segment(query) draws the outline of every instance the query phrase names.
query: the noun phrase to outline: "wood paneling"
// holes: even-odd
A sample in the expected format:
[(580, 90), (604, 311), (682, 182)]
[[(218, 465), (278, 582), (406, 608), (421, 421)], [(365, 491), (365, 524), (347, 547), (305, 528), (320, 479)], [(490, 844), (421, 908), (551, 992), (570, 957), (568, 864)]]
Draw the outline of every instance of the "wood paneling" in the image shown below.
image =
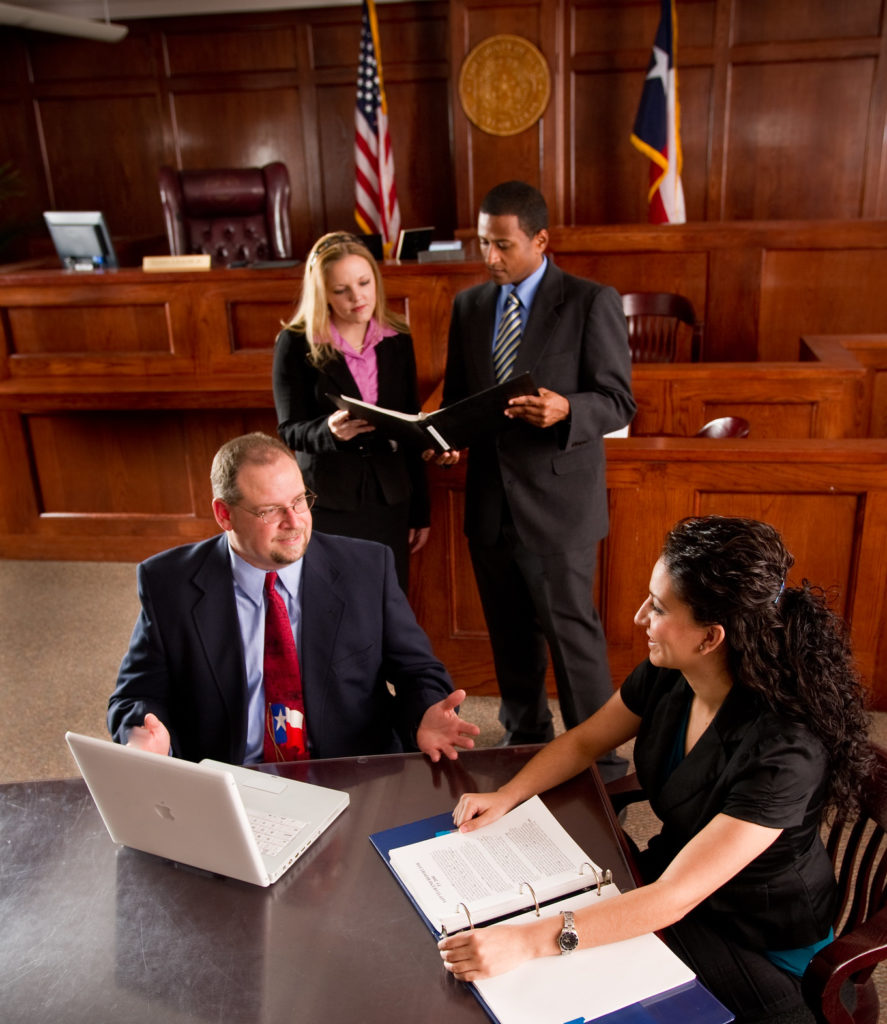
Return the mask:
[(645, 228), (638, 226), (551, 229), (551, 248), (559, 264), (566, 270), (611, 284), (622, 292), (650, 290), (676, 291), (690, 298), (698, 315), (705, 321), (703, 360), (797, 360), (801, 333), (878, 333), (887, 331), (887, 306), (879, 293), (887, 262), (887, 222), (855, 221), (817, 222), (737, 222), (727, 224), (694, 224)]
[[(58, 271), (0, 275), (0, 533), (0, 557), (131, 560), (213, 533), (208, 475), (213, 453), (228, 438), (255, 429), (276, 430), (269, 375), (273, 341), (299, 290), (299, 269), (147, 275), (132, 269), (89, 277)], [(611, 532), (601, 549), (596, 595), (610, 640), (614, 678), (621, 679), (643, 653), (631, 620), (665, 532), (683, 514), (711, 511), (759, 516), (782, 528), (798, 560), (793, 573), (836, 588), (840, 609), (850, 618), (861, 667), (887, 709), (887, 674), (881, 629), (887, 597), (887, 442), (863, 439), (867, 429), (887, 430), (887, 340), (846, 336), (806, 338), (801, 362), (712, 363), (635, 366), (634, 387), (640, 408), (634, 428), (688, 436), (717, 414), (745, 414), (753, 424), (748, 441), (713, 441), (661, 436), (607, 442)], [(482, 693), (494, 693), (494, 673), (462, 528), (463, 465), (451, 471), (432, 467), (432, 539), (417, 558), (411, 599), (438, 652), (460, 683)], [(681, 273), (702, 274), (712, 254), (771, 251), (812, 254), (815, 266), (833, 240), (861, 242), (877, 231), (859, 224), (825, 230), (796, 225), (789, 232), (799, 248), (786, 251), (782, 234), (760, 226), (726, 232), (717, 245), (699, 228), (667, 233), (612, 231), (608, 247), (639, 268), (674, 258)], [(438, 407), (450, 309), (455, 293), (487, 276), (482, 264), (385, 265), (386, 289), (394, 307), (407, 312), (414, 335), (421, 397), (427, 409)], [(598, 231), (560, 235), (559, 259), (609, 256)], [(703, 280), (708, 307), (719, 302), (716, 282)], [(786, 273), (804, 275), (804, 263), (792, 261)]]
[[(194, 511), (187, 462), (188, 447), (181, 416), (177, 413), (80, 413), (30, 416), (26, 423), (40, 504), (40, 514), (105, 516), (110, 515), (142, 516), (193, 515)], [(83, 472), (83, 466), (100, 467), (99, 471)]]
[(136, 30), (130, 32), (119, 44), (109, 45), (105, 43), (66, 37), (48, 33), (27, 33), (19, 35), (27, 53), (27, 58), (33, 82), (39, 87), (58, 87), (57, 91), (72, 92), (83, 91), (91, 81), (100, 81), (102, 90), (111, 91), (110, 79), (119, 82), (131, 82), (135, 79), (152, 79), (158, 71), (154, 39), (150, 34)]
[[(176, 90), (172, 98), (173, 110), (178, 132), (181, 164), (188, 169), (240, 166), (244, 150), (250, 152), (255, 166), (282, 159), (290, 170), (291, 181), (296, 184), (295, 207), (299, 208), (298, 184), (305, 176), (301, 114), (297, 89), (282, 88), (238, 89)], [(289, 127), (285, 133), (268, 135), (268, 122), (278, 117), (284, 119)], [(219, 123), (239, 125), (236, 133), (219, 132)]]
[[(155, 175), (158, 167), (254, 166), (282, 158), (293, 176), (292, 232), (297, 253), (304, 252), (322, 231), (353, 226), (353, 115), (361, 8), (319, 6), (313, 9), (135, 20), (125, 41), (111, 45), (10, 29), (0, 39), (0, 148), (24, 173), (27, 193), (4, 209), (24, 229), (13, 244), (12, 259), (50, 248), (39, 214), (46, 208), (102, 208), (120, 245), (127, 239), (164, 236)], [(378, 15), (401, 212), (406, 226), (434, 224), (439, 238), (473, 224), (482, 195), (499, 181), (519, 176), (539, 186), (549, 199), (554, 224), (613, 224), (646, 222), (648, 161), (628, 142), (660, 13), (657, 0), (428, 0), (380, 5)], [(689, 220), (886, 218), (887, 210), (887, 31), (879, 0), (834, 5), (828, 0), (678, 0), (678, 69), (686, 203)], [(540, 121), (517, 136), (491, 136), (468, 122), (458, 97), (458, 74), (469, 50), (489, 35), (517, 32), (538, 46), (551, 69), (552, 97)]]
[[(162, 148), (161, 107), (159, 94), (152, 91), (133, 93), (128, 90), (126, 95), (53, 96), (38, 99), (38, 108), (41, 130), (47, 151), (57, 156), (47, 170), (52, 207), (59, 210), (92, 209), (108, 211), (112, 231), (125, 227), (125, 233), (135, 235), (156, 234), (160, 209), (157, 181), (157, 155)], [(116, 211), (127, 209), (124, 222), (120, 224)]]
[(289, 28), (283, 25), (253, 28), (243, 25), (237, 31), (220, 28), (214, 31), (196, 27), (193, 31), (176, 31), (172, 26), (164, 34), (164, 50), (169, 76), (208, 75), (216, 76), (226, 73), (245, 73), (261, 71), (294, 70), (297, 63), (296, 27)]
[[(10, 30), (0, 37), (0, 108), (11, 113), (0, 130), (3, 151), (30, 177), (27, 196), (20, 202), (35, 251), (51, 252), (40, 214), (45, 209), (102, 209), (116, 239), (165, 237), (156, 174), (162, 163), (184, 168), (259, 166), (274, 159), (287, 163), (293, 185), (291, 223), (295, 252), (302, 255), (325, 229), (353, 227), (353, 133), (360, 7), (336, 8), (134, 21), (125, 41), (114, 46)], [(378, 10), (395, 158), (404, 224), (436, 224), (440, 237), (450, 237), (455, 226), (455, 182), (449, 127), (449, 90), (446, 46), (447, 4), (441, 1), (384, 5)], [(24, 234), (11, 250), (13, 259), (29, 255)], [(333, 90), (335, 103), (324, 106), (317, 97), (321, 90)]]
[(835, 335), (831, 336), (808, 336), (802, 339), (802, 359), (811, 359), (830, 362), (837, 366), (843, 352), (846, 360), (844, 365), (851, 369), (857, 366), (866, 367), (869, 391), (864, 404), (869, 410), (868, 421), (863, 423), (863, 434), (868, 437), (887, 437), (887, 337), (874, 335)]
[(743, 0), (734, 8), (734, 40), (736, 44), (775, 43), (796, 40), (822, 40), (836, 38), (852, 39), (876, 36), (880, 30), (881, 0), (855, 0), (847, 4), (836, 4), (831, 0), (780, 0), (779, 4), (766, 0)]
[[(885, 104), (885, 30), (877, 0), (862, 0), (847, 11), (824, 0), (785, 3), (687, 0), (677, 3), (677, 57), (686, 204), (689, 220), (713, 220), (884, 216)], [(460, 135), (461, 109), (454, 105), (457, 157), (468, 178), (459, 180), (459, 224), (469, 223), (489, 183), (515, 176), (516, 157), (525, 161), (527, 179), (545, 188), (549, 169), (558, 179), (549, 192), (556, 224), (639, 222), (646, 219), (647, 161), (628, 142), (659, 18), (659, 4), (648, 0), (540, 0), (522, 11), (523, 34), (539, 44), (554, 72), (554, 107), (563, 111), (563, 121), (555, 127), (555, 153), (549, 153), (546, 133), (539, 163), (469, 129)], [(482, 27), (489, 33), (513, 31), (491, 17), (489, 0), (452, 0), (452, 81)], [(534, 11), (562, 16), (558, 37), (535, 35)], [(492, 6), (497, 13), (513, 7), (505, 2)], [(822, 159), (824, 138), (828, 139), (828, 159)]]
[[(835, 610), (850, 621), (857, 662), (878, 708), (887, 708), (887, 675), (883, 661), (887, 643), (881, 629), (887, 598), (887, 585), (878, 560), (887, 554), (887, 443), (871, 441), (809, 442), (677, 440), (660, 438), (607, 441), (610, 529), (601, 557), (599, 606), (606, 631), (613, 679), (617, 685), (647, 654), (645, 638), (633, 623), (633, 615), (646, 593), (650, 573), (667, 530), (682, 516), (694, 514), (744, 515), (770, 522), (779, 529), (796, 560), (788, 581), (797, 585), (805, 577), (833, 592)], [(417, 557), (417, 578), (449, 581), (447, 587), (416, 587), (419, 615), (439, 654), (461, 685), (476, 693), (495, 693), (495, 679), (478, 606), (460, 517), (465, 467), (454, 470), (432, 469), (433, 528), (431, 541)]]
[[(729, 184), (721, 214), (721, 219), (850, 218), (862, 215), (869, 106), (865, 99), (872, 95), (876, 62), (873, 58), (800, 62), (754, 63), (732, 67), (728, 108), (727, 151), (724, 174)], [(841, 140), (836, 148), (828, 146), (828, 159), (824, 159), (823, 140)], [(773, 96), (796, 98), (796, 102), (774, 105)]]
[(154, 304), (128, 304), (114, 307), (81, 305), (74, 309), (69, 306), (52, 308), (41, 306), (8, 309), (12, 355), (17, 356), (83, 354), (87, 352), (111, 354), (173, 353), (166, 303), (161, 300)]
[(632, 436), (673, 435), (685, 437), (694, 435), (705, 423), (721, 416), (739, 416), (748, 419), (754, 439), (774, 438), (791, 439), (867, 437), (868, 433), (872, 385), (869, 373), (863, 365), (844, 366), (832, 361), (833, 346), (823, 346), (820, 353), (823, 363), (730, 363), (653, 365), (640, 363), (633, 368), (633, 389), (639, 409), (630, 427)]
[[(875, 326), (887, 313), (883, 284), (887, 277), (887, 249), (872, 251), (845, 249), (829, 251), (787, 251), (775, 247), (765, 254), (762, 267), (759, 356), (763, 359), (776, 359), (796, 356), (798, 335), (812, 333), (864, 333), (882, 329)], [(887, 241), (887, 224), (883, 230)]]
[(98, 374), (118, 376), (193, 372), (198, 298), (169, 286), (169, 280), (131, 271), (129, 275), (112, 273), (87, 281), (75, 273), (24, 274), (16, 286), (7, 282), (0, 290), (0, 321), (7, 357), (1, 376), (37, 378)]
[[(450, 86), (455, 164), (457, 171), (457, 213), (460, 226), (475, 222), (478, 205), (488, 190), (501, 181), (519, 178), (537, 187), (556, 204), (555, 197), (560, 190), (556, 166), (563, 127), (559, 122), (560, 92), (556, 57), (556, 31), (555, 4), (545, 5), (535, 0), (509, 0), (492, 4), (485, 0), (453, 0), (450, 5)], [(489, 37), (502, 34), (518, 34), (538, 48), (548, 63), (552, 86), (551, 98), (539, 121), (519, 134), (504, 136), (491, 135), (474, 125), (465, 114), (458, 96), (458, 82), (464, 60), (474, 47)]]

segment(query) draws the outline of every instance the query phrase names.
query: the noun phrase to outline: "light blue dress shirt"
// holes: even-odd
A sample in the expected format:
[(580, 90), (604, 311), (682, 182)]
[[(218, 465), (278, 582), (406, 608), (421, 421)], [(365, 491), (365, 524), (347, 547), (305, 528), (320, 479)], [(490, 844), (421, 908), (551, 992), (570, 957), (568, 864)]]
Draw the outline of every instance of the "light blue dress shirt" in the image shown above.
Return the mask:
[[(263, 676), (265, 609), (264, 591), (266, 572), (247, 563), (232, 548), (228, 542), (234, 583), (235, 598), (244, 654), (248, 697), (248, 722), (245, 763), (261, 762), (263, 758), (265, 719)], [(276, 589), (284, 599), (294, 634), (297, 652), (300, 648), (301, 607), (300, 602), (300, 589), (303, 561), (300, 559), (292, 564), (279, 568)]]
[(508, 296), (512, 291), (516, 291), (520, 301), (519, 314), (521, 321), (521, 333), (524, 331), (536, 293), (547, 268), (548, 260), (544, 256), (540, 267), (517, 285), (500, 287), (497, 299), (495, 320), (491, 342), (495, 340)]

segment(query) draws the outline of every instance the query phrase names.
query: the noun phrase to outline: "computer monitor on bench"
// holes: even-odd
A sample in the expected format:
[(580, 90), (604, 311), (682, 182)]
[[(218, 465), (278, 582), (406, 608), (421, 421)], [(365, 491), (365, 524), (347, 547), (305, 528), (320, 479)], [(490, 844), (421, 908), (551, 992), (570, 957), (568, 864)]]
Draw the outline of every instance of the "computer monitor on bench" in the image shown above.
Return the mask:
[(118, 268), (117, 260), (108, 230), (101, 211), (81, 212), (68, 212), (48, 211), (43, 214), (61, 263), (68, 269), (87, 271)]

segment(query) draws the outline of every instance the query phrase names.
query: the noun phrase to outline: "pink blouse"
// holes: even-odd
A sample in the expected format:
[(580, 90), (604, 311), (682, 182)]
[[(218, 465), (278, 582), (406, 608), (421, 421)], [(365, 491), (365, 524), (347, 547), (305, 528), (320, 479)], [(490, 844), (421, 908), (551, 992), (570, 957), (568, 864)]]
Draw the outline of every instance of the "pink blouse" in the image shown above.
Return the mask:
[(368, 323), (362, 351), (358, 353), (343, 338), (334, 325), (330, 322), (330, 335), (334, 347), (341, 352), (359, 390), (361, 399), (372, 404), (378, 404), (378, 368), (375, 348), (385, 338), (393, 336), (397, 333), (394, 329), (382, 326), (372, 317)]

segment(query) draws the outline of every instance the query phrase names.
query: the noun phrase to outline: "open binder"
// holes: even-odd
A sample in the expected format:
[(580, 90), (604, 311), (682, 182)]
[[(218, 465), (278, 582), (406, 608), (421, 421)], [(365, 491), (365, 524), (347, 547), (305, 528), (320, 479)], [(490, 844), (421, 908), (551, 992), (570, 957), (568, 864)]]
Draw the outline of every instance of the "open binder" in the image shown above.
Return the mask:
[(509, 399), (526, 395), (537, 395), (538, 391), (529, 373), (524, 373), (431, 413), (410, 414), (384, 408), (353, 397), (333, 394), (327, 394), (338, 408), (347, 410), (353, 417), (366, 420), (387, 437), (405, 445), (422, 450), (433, 449), (439, 452), (463, 449), (481, 435), (494, 432), (510, 423), (504, 415)]
[[(536, 796), (485, 829), (469, 834), (455, 833), (449, 812), (370, 835), (371, 841), (435, 938), (458, 929), (502, 922), (519, 923), (537, 915), (559, 917), (562, 910), (575, 910), (601, 899), (618, 898), (619, 892), (608, 871), (599, 868), (575, 843)], [(589, 1021), (616, 1024), (725, 1024), (734, 1018), (696, 979), (692, 971), (656, 936), (650, 933), (622, 942), (582, 949), (569, 956), (555, 956), (529, 961), (504, 974), (469, 985), (489, 1017), (501, 1024), (582, 1024)], [(484, 896), (465, 864), (475, 862), (485, 877), (490, 870), (477, 851), (465, 847), (479, 838), (487, 845), (487, 853), (502, 875), (513, 875), (503, 889), (496, 880), (491, 887), (501, 889), (496, 897)], [(533, 880), (518, 880), (526, 865), (521, 848), (538, 859)], [(466, 898), (451, 906), (449, 885), (456, 879)], [(560, 856), (571, 860), (569, 868), (561, 869)]]

